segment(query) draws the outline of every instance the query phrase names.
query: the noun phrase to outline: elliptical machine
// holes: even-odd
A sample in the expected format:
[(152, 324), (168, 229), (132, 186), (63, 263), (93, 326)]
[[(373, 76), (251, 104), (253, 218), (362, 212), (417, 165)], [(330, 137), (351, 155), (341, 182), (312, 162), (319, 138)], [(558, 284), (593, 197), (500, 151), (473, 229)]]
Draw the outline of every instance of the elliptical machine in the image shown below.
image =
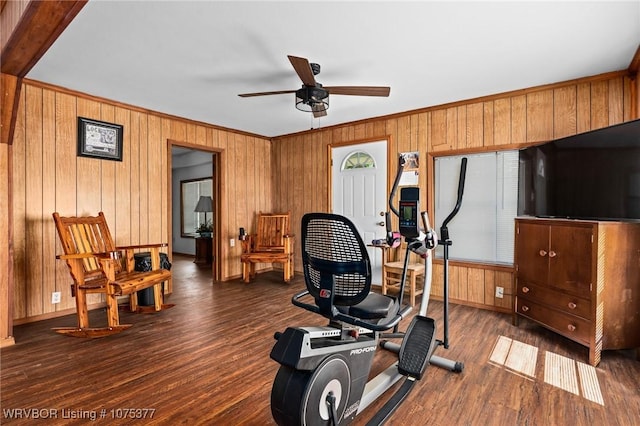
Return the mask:
[[(280, 425), (346, 425), (400, 380), (405, 380), (402, 384), (367, 424), (383, 424), (411, 391), (417, 380), (421, 379), (429, 363), (434, 363), (433, 352), (438, 345), (435, 321), (426, 316), (426, 308), (413, 318), (407, 330), (400, 335), (397, 330), (400, 321), (408, 316), (411, 306), (402, 306), (407, 260), (398, 298), (371, 292), (371, 266), (365, 245), (353, 223), (343, 216), (323, 213), (307, 213), (302, 219), (302, 256), (305, 281), (307, 289), (294, 295), (291, 300), (294, 305), (324, 316), (330, 321), (326, 327), (289, 327), (284, 332), (274, 334), (277, 341), (270, 354), (271, 358), (281, 364), (273, 384), (271, 395), (271, 409), (274, 420)], [(437, 244), (437, 237), (430, 227), (427, 214), (422, 212), (423, 231), (418, 224), (418, 196), (416, 192), (406, 194), (408, 199), (401, 199), (401, 231), (408, 240), (407, 248), (430, 260), (430, 253)], [(383, 332), (394, 329), (390, 337), (402, 337), (402, 343), (395, 348), (386, 347), (398, 353), (397, 361), (369, 381), (370, 369)], [(462, 363), (454, 363), (453, 371), (462, 372)], [(425, 272), (425, 281), (432, 279), (430, 266)], [(423, 294), (423, 304), (428, 301), (429, 291), (425, 288)], [(398, 176), (405, 164), (401, 159)]]
[[(399, 233), (392, 231), (390, 212), (386, 213), (387, 245), (392, 246), (397, 246), (402, 235), (407, 243), (401, 282), (406, 282), (406, 274), (410, 257), (410, 252), (414, 252), (424, 259), (425, 265), (424, 283), (419, 314), (425, 317), (427, 313), (432, 280), (432, 259), (431, 252), (438, 244), (443, 246), (443, 336), (442, 340), (436, 340), (437, 345), (449, 348), (448, 318), (449, 302), (449, 280), (448, 275), (449, 247), (453, 244), (449, 234), (448, 223), (456, 216), (460, 209), (464, 190), (467, 162), (467, 157), (462, 157), (458, 186), (456, 203), (453, 209), (443, 222), (440, 229), (440, 241), (436, 235), (430, 235), (433, 231), (430, 226), (426, 212), (421, 213), (425, 234), (417, 226), (417, 212), (419, 208), (419, 190), (415, 187), (402, 187), (400, 197), (399, 210), (394, 207), (394, 200), (406, 161), (401, 154), (398, 161), (398, 170), (389, 199), (389, 208), (399, 219)], [(463, 372), (464, 366), (462, 362), (450, 360), (433, 354), (429, 360), (430, 364), (458, 373)], [(380, 345), (385, 349), (396, 352), (402, 347), (396, 343), (384, 339)], [(383, 334), (382, 338), (403, 338), (405, 333), (397, 333), (397, 326), (391, 334)], [(402, 292), (399, 299), (402, 303)]]

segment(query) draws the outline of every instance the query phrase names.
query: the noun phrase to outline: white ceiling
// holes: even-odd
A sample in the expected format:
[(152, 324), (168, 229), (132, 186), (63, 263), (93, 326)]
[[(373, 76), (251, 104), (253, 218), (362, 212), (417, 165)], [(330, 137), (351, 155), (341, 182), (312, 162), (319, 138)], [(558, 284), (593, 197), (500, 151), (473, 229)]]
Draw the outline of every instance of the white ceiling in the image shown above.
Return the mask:
[[(559, 2), (555, 1), (512, 2), (406, 1), (111, 1), (91, 0), (26, 77), (164, 113), (266, 136), (274, 136), (410, 110), (613, 71), (627, 69), (640, 43), (640, 1)], [(241, 93), (299, 89), (301, 84), (286, 55), (302, 56), (323, 66), (316, 80), (327, 86), (356, 85), (391, 86), (389, 98), (331, 95), (328, 116), (318, 119), (295, 109), (293, 94), (246, 98), (236, 96)]]

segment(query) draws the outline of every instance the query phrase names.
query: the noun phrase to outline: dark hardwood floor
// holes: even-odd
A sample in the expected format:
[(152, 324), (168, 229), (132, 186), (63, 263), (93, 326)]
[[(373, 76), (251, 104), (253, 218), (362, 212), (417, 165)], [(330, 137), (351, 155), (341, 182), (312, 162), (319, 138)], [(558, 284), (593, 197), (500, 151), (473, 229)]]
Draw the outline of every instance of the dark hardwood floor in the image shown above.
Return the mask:
[[(176, 307), (157, 314), (132, 314), (122, 310), (122, 323), (133, 323), (133, 328), (117, 335), (94, 340), (66, 337), (50, 331), (55, 326), (75, 325), (75, 315), (15, 327), (16, 345), (1, 350), (1, 424), (162, 424), (273, 425), (269, 404), (271, 385), (279, 365), (269, 358), (274, 333), (293, 325), (323, 325), (325, 320), (290, 304), (290, 297), (305, 286), (299, 273), (291, 284), (283, 284), (281, 273), (271, 272), (259, 275), (255, 281), (247, 285), (238, 280), (224, 283), (212, 282), (209, 272), (194, 265), (191, 258), (176, 255), (173, 263), (174, 293), (166, 299)], [(602, 396), (603, 405), (545, 382), (545, 355), (548, 351), (586, 364), (587, 349), (527, 321), (522, 321), (519, 327), (512, 326), (510, 316), (451, 304), (450, 317), (450, 349), (438, 348), (437, 355), (464, 362), (464, 372), (456, 374), (431, 366), (387, 425), (640, 425), (640, 363), (634, 357), (635, 351), (605, 351), (595, 372)], [(489, 361), (500, 335), (538, 348), (535, 373), (531, 378)], [(378, 373), (393, 361), (393, 354), (378, 351), (372, 373)], [(355, 424), (363, 425), (383, 403), (383, 398), (357, 417)], [(441, 325), (442, 303), (431, 301), (430, 314)], [(93, 322), (105, 321), (104, 311), (96, 310), (90, 313)], [(9, 416), (35, 414), (48, 419), (13, 419)], [(125, 414), (146, 419), (114, 419)]]

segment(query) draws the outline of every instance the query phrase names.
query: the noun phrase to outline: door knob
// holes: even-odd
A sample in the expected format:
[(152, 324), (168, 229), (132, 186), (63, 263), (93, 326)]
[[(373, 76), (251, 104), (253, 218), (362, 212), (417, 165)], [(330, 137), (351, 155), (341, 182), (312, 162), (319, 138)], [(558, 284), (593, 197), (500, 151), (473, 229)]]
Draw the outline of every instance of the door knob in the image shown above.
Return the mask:
[(384, 221), (380, 221), (379, 223), (378, 221), (378, 225), (383, 227), (387, 225), (386, 224)]
[(539, 253), (540, 256), (542, 257), (546, 256), (547, 252), (544, 250), (540, 250)]

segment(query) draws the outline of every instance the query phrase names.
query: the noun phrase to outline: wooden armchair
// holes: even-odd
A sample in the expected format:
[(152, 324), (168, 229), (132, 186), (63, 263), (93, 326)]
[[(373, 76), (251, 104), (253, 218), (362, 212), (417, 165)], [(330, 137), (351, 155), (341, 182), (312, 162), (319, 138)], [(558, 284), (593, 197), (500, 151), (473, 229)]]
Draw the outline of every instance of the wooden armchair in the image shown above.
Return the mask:
[[(138, 312), (137, 291), (154, 286), (154, 302), (153, 311), (160, 311), (174, 305), (162, 305), (162, 283), (171, 279), (171, 272), (166, 269), (160, 269), (160, 247), (166, 247), (167, 243), (120, 247), (115, 246), (103, 213), (89, 217), (62, 217), (56, 212), (53, 216), (64, 253), (56, 257), (65, 261), (73, 280), (72, 293), (76, 300), (78, 327), (54, 328), (58, 333), (79, 337), (100, 337), (116, 333), (131, 327), (131, 324), (120, 324), (119, 320), (117, 296), (130, 295), (130, 309)], [(87, 304), (87, 294), (105, 294), (107, 310), (107, 327), (90, 328)], [(138, 249), (144, 249), (151, 254), (151, 271), (134, 271), (134, 251)]]
[(250, 279), (255, 276), (255, 263), (282, 263), (284, 271), (284, 282), (290, 281), (294, 274), (294, 236), (289, 233), (290, 227), (290, 213), (264, 213), (260, 212), (257, 219), (257, 232), (246, 236), (242, 241), (242, 253), (241, 257), (243, 281), (248, 283)]

